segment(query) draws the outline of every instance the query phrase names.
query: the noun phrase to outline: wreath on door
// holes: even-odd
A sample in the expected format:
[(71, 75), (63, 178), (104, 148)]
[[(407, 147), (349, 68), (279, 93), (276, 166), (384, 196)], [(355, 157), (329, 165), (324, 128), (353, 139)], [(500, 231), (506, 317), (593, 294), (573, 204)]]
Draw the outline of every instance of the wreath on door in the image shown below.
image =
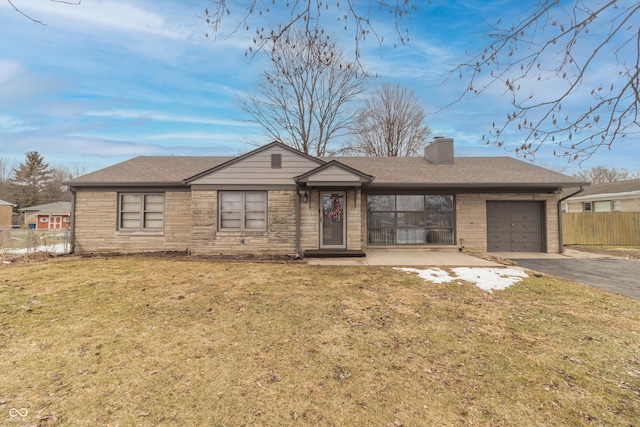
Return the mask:
[(333, 219), (337, 218), (342, 214), (343, 208), (343, 207), (338, 198), (332, 198), (331, 200), (332, 204), (328, 207), (325, 206), (325, 214), (328, 218)]

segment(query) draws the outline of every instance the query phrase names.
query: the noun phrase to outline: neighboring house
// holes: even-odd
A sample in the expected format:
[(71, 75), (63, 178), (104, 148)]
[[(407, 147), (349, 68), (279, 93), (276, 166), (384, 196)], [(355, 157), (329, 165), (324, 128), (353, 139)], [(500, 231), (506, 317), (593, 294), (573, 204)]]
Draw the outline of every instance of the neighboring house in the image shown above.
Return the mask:
[(564, 212), (573, 213), (582, 212), (586, 213), (597, 212), (640, 212), (640, 179), (629, 180), (600, 184), (594, 184), (577, 195), (566, 200), (563, 204), (563, 208)]
[(12, 219), (14, 204), (1, 200), (0, 201), (0, 230), (10, 230), (12, 227)]
[(454, 157), (453, 139), (439, 138), (426, 148), (424, 157), (350, 157), (318, 158), (305, 154), (276, 141), (239, 157), (138, 157), (68, 181), (74, 196), (73, 217), (73, 251), (79, 253), (164, 251), (187, 251), (193, 254), (276, 254), (300, 257), (333, 253), (362, 256), (368, 248), (464, 248), (476, 251), (560, 252), (561, 248), (558, 220), (563, 188), (584, 185), (580, 180), (508, 157)]
[(35, 225), (30, 227), (40, 230), (65, 229), (70, 226), (71, 210), (72, 206), (71, 202), (55, 202), (53, 203), (39, 205), (21, 209), (19, 210), (24, 213), (24, 219), (33, 218)]

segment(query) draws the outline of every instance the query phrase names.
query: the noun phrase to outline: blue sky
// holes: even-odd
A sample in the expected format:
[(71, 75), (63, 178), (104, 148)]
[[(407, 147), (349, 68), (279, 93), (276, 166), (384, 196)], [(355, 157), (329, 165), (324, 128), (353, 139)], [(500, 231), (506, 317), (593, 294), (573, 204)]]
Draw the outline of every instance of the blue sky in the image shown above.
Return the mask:
[[(250, 94), (265, 65), (259, 56), (247, 62), (245, 51), (249, 43), (248, 34), (241, 32), (229, 37), (220, 36), (214, 41), (203, 36), (209, 30), (201, 16), (205, 7), (212, 7), (208, 0), (86, 0), (76, 6), (42, 0), (14, 0), (14, 4), (31, 16), (45, 22), (46, 26), (35, 24), (14, 11), (5, 0), (0, 2), (0, 156), (15, 164), (24, 160), (24, 152), (39, 151), (51, 165), (83, 168), (87, 172), (140, 155), (232, 155), (249, 151), (256, 144), (270, 143), (261, 128), (248, 122), (249, 117), (236, 106), (236, 100)], [(434, 0), (405, 23), (410, 32), (411, 41), (394, 49), (390, 40), (380, 46), (371, 38), (363, 47), (362, 62), (369, 71), (380, 76), (375, 84), (399, 83), (412, 89), (427, 112), (427, 122), (435, 135), (454, 137), (457, 155), (468, 156), (516, 155), (509, 151), (486, 145), (481, 138), (511, 110), (508, 97), (498, 87), (477, 98), (464, 101), (438, 113), (439, 107), (457, 98), (463, 89), (460, 79), (445, 79), (453, 65), (465, 59), (465, 50), (476, 51), (488, 41), (483, 32), (500, 18), (510, 23), (522, 2), (471, 0)], [(599, 152), (580, 167), (605, 166), (640, 171), (640, 145), (638, 139), (631, 138)], [(571, 174), (581, 166), (551, 155), (550, 147), (538, 153), (535, 163)], [(346, 52), (350, 52), (350, 34), (337, 29), (334, 37), (342, 41)], [(509, 134), (510, 149), (517, 146), (522, 134)], [(386, 23), (377, 26), (384, 32)], [(554, 91), (553, 85), (542, 90)]]

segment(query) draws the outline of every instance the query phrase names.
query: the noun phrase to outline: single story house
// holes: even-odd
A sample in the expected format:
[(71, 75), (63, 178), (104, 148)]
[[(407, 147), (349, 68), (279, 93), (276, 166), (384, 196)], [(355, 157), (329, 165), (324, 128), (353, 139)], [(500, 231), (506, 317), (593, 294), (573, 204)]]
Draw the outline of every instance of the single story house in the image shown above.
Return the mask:
[(508, 157), (454, 157), (453, 139), (440, 137), (426, 147), (424, 157), (312, 157), (277, 141), (236, 157), (138, 157), (68, 181), (73, 195), (72, 219), (73, 249), (75, 253), (178, 251), (211, 255), (268, 254), (298, 257), (338, 253), (345, 255), (364, 255), (368, 248), (405, 248), (409, 247), (493, 251), (560, 252), (562, 247), (559, 220), (563, 188), (587, 185), (578, 179)]
[(12, 219), (14, 204), (7, 202), (3, 200), (0, 200), (0, 230), (11, 230), (12, 226)]
[(563, 204), (563, 208), (564, 212), (572, 213), (611, 212), (640, 212), (640, 179), (627, 180), (600, 184), (594, 184), (580, 193), (566, 200)]
[[(46, 204), (33, 206), (21, 209), (19, 210), (24, 213), (25, 222), (29, 223), (31, 228), (39, 230), (67, 229), (70, 225), (72, 202), (56, 202)], [(30, 217), (34, 222), (30, 223), (29, 222)]]

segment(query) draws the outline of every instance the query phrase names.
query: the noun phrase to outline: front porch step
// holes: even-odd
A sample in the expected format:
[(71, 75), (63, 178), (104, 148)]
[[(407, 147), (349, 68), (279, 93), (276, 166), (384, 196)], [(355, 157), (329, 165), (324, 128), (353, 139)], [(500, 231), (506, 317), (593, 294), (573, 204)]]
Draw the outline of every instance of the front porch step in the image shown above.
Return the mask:
[(335, 258), (358, 257), (366, 257), (366, 253), (361, 250), (305, 250), (303, 256), (305, 258)]

